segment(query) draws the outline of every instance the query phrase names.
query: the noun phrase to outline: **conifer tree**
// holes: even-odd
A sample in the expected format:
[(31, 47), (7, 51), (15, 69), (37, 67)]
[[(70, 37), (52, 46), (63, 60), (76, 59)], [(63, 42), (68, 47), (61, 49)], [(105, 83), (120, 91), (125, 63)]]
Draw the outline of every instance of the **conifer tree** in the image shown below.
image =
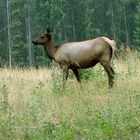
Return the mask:
[(139, 48), (140, 50), (140, 1), (137, 6), (137, 12), (135, 16), (135, 24), (136, 26), (135, 25), (134, 38), (134, 44), (138, 50)]

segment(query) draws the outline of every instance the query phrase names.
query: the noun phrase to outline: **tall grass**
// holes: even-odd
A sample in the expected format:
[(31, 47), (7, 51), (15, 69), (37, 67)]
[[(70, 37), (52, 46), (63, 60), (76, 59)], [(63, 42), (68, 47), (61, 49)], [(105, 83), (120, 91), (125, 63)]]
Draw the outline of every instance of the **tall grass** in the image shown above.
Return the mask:
[(115, 80), (115, 85), (112, 92), (108, 92), (107, 83), (107, 76), (102, 67), (98, 65), (94, 68), (82, 72), (83, 76), (82, 83), (79, 85), (71, 73), (67, 82), (65, 90), (62, 90), (62, 74), (60, 70), (54, 67), (52, 70), (44, 69), (37, 70), (33, 69), (32, 70), (16, 69), (12, 70), (6, 69), (0, 69), (0, 140), (39, 140), (110, 140), (140, 140), (140, 54), (136, 52), (128, 55), (124, 58), (120, 56), (118, 59), (114, 59), (112, 63), (116, 73)]

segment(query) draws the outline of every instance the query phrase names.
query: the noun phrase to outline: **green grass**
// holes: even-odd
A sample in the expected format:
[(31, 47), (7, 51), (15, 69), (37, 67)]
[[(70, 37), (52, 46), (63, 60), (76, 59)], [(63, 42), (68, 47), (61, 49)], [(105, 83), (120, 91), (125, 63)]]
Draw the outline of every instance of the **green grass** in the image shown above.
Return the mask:
[(3, 69), (0, 70), (0, 140), (139, 140), (140, 138), (140, 54), (136, 52), (129, 55), (124, 58), (114, 59), (113, 64), (112, 64), (116, 72), (114, 89), (109, 93), (107, 85), (108, 83), (106, 74), (101, 66), (97, 66), (94, 68), (82, 72), (84, 77), (79, 85), (71, 73), (64, 91), (62, 89), (62, 76), (61, 71), (54, 67), (52, 70), (44, 69), (37, 70), (31, 69), (33, 70), (13, 69), (15, 70)]

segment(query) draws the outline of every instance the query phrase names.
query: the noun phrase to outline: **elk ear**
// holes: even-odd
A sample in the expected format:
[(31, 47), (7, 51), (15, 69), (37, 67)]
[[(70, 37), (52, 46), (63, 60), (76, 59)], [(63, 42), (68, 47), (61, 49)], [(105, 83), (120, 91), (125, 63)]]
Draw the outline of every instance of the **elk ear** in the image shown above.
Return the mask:
[(51, 33), (46, 32), (46, 34), (45, 34), (50, 42), (52, 40), (52, 36)]
[(49, 27), (47, 27), (46, 30), (47, 33), (50, 33), (51, 32)]

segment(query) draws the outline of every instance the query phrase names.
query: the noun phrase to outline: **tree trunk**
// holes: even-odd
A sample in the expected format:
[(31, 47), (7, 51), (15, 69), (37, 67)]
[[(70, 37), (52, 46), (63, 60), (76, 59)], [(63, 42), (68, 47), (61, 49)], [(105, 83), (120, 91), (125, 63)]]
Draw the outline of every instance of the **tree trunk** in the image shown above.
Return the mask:
[(11, 22), (10, 19), (11, 15), (10, 14), (10, 4), (9, 0), (7, 0), (6, 6), (7, 4), (7, 10), (6, 8), (7, 12), (7, 24), (8, 38), (8, 46), (9, 60), (9, 68), (12, 68), (12, 50), (11, 39), (11, 35), (10, 22)]
[(72, 24), (73, 37), (74, 40), (76, 40), (76, 32), (74, 22), (74, 15), (73, 10), (74, 12), (73, 3), (71, 3), (71, 12)]
[[(68, 40), (66, 29), (66, 21), (63, 22), (63, 27), (65, 39), (65, 41), (69, 41)], [(66, 20), (66, 19), (65, 18), (65, 20)]]
[(113, 5), (113, 1), (111, 0), (111, 12), (112, 24), (112, 30), (113, 38), (116, 39), (115, 27), (114, 20), (114, 16)]
[(125, 32), (126, 36), (125, 34), (126, 43), (126, 46), (129, 46), (129, 37), (128, 30), (127, 23), (126, 10), (124, 2), (123, 4), (123, 8), (124, 16), (124, 20)]
[(25, 18), (26, 22), (26, 36), (28, 48), (28, 53), (29, 63), (29, 67), (32, 67), (33, 65), (32, 50), (31, 34), (31, 16), (30, 7), (29, 2), (25, 9), (26, 10), (26, 14)]
[(32, 67), (33, 66), (32, 55), (32, 49), (31, 36), (31, 25), (30, 14), (30, 10), (28, 10), (28, 40), (29, 54), (29, 66)]

